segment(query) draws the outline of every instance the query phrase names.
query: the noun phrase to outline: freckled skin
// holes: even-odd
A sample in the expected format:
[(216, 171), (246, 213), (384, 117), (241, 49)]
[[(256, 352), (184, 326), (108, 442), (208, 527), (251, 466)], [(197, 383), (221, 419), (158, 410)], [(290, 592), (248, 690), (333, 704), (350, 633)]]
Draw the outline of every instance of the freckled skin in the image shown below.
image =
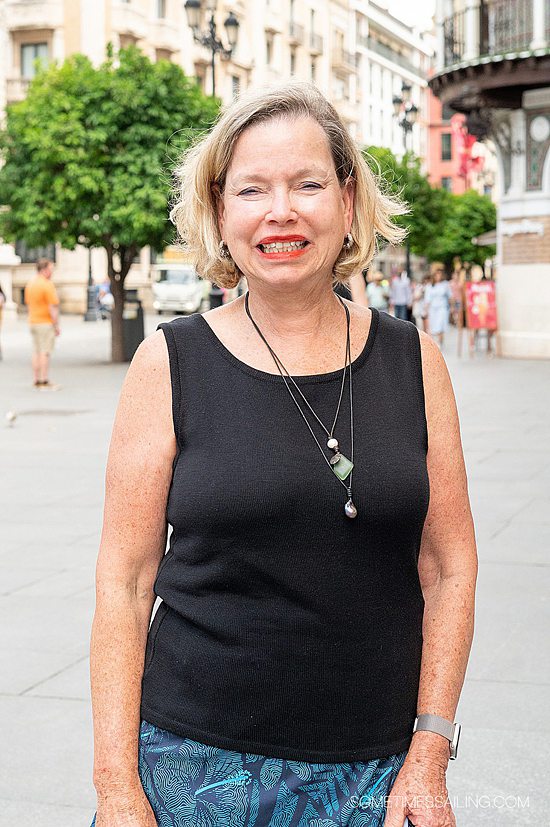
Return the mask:
[[(104, 521), (97, 566), (97, 602), (92, 632), (91, 671), (95, 747), (94, 781), (98, 794), (98, 827), (155, 827), (156, 823), (138, 776), (137, 755), (141, 685), (147, 632), (154, 601), (153, 583), (166, 546), (165, 511), (176, 447), (172, 421), (170, 370), (164, 334), (158, 330), (140, 345), (126, 376), (115, 419), (107, 466)], [(248, 280), (251, 313), (288, 370), (295, 375), (328, 372), (343, 367), (346, 325), (345, 312), (331, 288), (330, 273), (352, 219), (354, 194), (339, 185), (324, 134), (315, 123), (270, 121), (245, 131), (237, 143), (224, 194), (217, 207), (220, 232)], [(435, 341), (420, 331), (429, 444), (428, 463), (431, 496), (419, 555), (419, 575), (425, 602), (422, 662), (417, 712), (433, 712), (453, 721), (472, 642), (477, 555), (455, 400), (447, 368)], [(390, 794), (385, 827), (402, 827), (406, 814), (417, 827), (454, 827), (455, 820), (449, 806), (429, 807), (422, 803), (428, 796), (446, 796), (445, 773), (449, 755), (448, 741), (433, 732), (414, 733), (410, 750)], [(277, 373), (276, 367), (245, 313), (242, 298), (203, 314), (223, 343), (237, 358), (261, 370)], [(262, 261), (254, 247), (264, 236), (300, 234), (312, 241), (311, 250), (291, 261)], [(361, 352), (371, 324), (371, 310), (349, 301), (352, 360)], [(305, 160), (316, 169), (315, 175), (297, 176)], [(318, 183), (320, 188), (301, 188), (305, 180)], [(246, 186), (258, 188), (258, 193), (241, 195)], [(239, 174), (253, 180), (236, 181)]]

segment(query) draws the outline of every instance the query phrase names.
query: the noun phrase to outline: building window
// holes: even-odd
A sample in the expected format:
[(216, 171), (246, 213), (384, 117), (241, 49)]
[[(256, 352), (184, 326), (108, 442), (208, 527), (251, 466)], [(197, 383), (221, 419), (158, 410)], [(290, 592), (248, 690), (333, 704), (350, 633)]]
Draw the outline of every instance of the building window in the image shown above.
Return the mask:
[(163, 60), (171, 61), (171, 51), (167, 49), (156, 49), (155, 51), (156, 57), (156, 61)]
[(44, 42), (42, 43), (21, 44), (21, 76), (26, 79), (31, 79), (35, 76), (36, 70), (35, 61), (38, 60), (45, 66), (48, 62), (48, 44)]
[(273, 33), (266, 33), (266, 62), (268, 66), (272, 66), (273, 56)]
[(166, 15), (166, 0), (156, 0), (156, 14), (157, 18), (165, 19)]
[(442, 177), (441, 180), (441, 187), (449, 192), (452, 192), (452, 178), (450, 177)]
[(450, 121), (451, 117), (455, 114), (455, 110), (452, 109), (448, 104), (444, 104), (442, 108), (442, 112), (441, 117), (443, 121)]
[(294, 76), (296, 69), (296, 49), (291, 47), (290, 52), (290, 74)]
[(448, 161), (452, 160), (451, 134), (452, 133), (442, 133), (441, 138), (441, 161)]
[(54, 243), (46, 246), (34, 248), (30, 247), (23, 241), (15, 241), (15, 253), (21, 258), (21, 263), (27, 264), (30, 263), (36, 263), (39, 258), (47, 258), (55, 263), (56, 248)]
[(237, 98), (240, 93), (240, 77), (233, 75), (231, 77), (232, 97), (233, 99)]

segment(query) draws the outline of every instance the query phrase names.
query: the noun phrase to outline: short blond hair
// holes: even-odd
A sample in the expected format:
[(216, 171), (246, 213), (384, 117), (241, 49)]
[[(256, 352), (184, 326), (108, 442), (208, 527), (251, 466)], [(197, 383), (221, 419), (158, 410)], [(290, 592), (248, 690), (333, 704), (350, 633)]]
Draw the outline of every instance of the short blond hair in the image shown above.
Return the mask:
[(310, 117), (318, 123), (327, 137), (338, 179), (342, 187), (351, 179), (354, 183), (354, 213), (351, 231), (353, 242), (350, 249), (343, 248), (333, 265), (333, 284), (345, 283), (352, 274), (368, 266), (377, 251), (378, 237), (384, 238), (391, 244), (400, 244), (407, 231), (394, 223), (391, 217), (409, 212), (407, 206), (397, 198), (386, 193), (381, 183), (371, 170), (335, 109), (314, 85), (306, 82), (294, 81), (282, 84), (249, 90), (223, 108), (211, 130), (186, 150), (175, 170), (175, 196), (169, 216), (177, 228), (179, 239), (201, 276), (226, 288), (235, 287), (243, 274), (232, 259), (221, 255), (219, 246), (221, 239), (217, 218), (217, 191), (223, 194), (226, 176), (237, 140), (247, 128), (274, 118), (291, 118)]

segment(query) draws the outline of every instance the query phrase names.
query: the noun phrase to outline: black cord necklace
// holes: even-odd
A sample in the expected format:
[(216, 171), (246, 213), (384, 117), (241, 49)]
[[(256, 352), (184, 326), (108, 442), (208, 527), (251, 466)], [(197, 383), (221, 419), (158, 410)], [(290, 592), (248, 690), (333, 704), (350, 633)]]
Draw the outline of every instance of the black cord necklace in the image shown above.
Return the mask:
[[(337, 296), (346, 313), (347, 328), (345, 361), (339, 398), (335, 416), (330, 432), (324, 425), (280, 359), (269, 344), (251, 315), (249, 307), (249, 290), (245, 295), (245, 310), (254, 327), (264, 342), (273, 358), (288, 391), (306, 424), (318, 447), (325, 461), (345, 488), (348, 494), (348, 499), (343, 508), (347, 517), (354, 519), (357, 515), (357, 510), (352, 497), (352, 479), (354, 451), (353, 404), (352, 379), (350, 336), (350, 316), (348, 306)], [(350, 417), (351, 460), (339, 451), (339, 442), (333, 435), (340, 410), (345, 382), (346, 369), (349, 369)], [(328, 436), (327, 447), (333, 451), (333, 455), (328, 459), (310, 424), (288, 383), (287, 377), (292, 383), (317, 421)]]

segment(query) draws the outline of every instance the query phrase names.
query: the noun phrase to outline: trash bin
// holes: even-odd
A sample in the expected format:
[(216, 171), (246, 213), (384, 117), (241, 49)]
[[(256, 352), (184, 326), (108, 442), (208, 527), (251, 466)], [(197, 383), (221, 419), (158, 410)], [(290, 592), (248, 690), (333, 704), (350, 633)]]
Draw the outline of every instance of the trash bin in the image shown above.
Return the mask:
[(138, 297), (137, 289), (125, 290), (123, 313), (123, 334), (124, 356), (125, 361), (131, 361), (139, 345), (144, 340), (144, 320), (142, 304)]

